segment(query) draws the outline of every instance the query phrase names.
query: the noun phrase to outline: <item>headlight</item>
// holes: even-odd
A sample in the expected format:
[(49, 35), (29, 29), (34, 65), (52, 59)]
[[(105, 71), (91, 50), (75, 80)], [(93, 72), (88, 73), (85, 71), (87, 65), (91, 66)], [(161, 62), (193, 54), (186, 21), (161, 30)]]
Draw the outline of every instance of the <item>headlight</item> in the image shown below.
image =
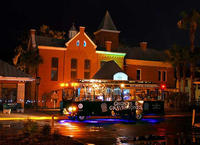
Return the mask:
[(77, 108), (74, 106), (72, 108), (73, 111), (76, 111)]
[(77, 111), (77, 107), (75, 106), (70, 106), (68, 109), (69, 112), (73, 112)]
[(69, 107), (68, 109), (71, 113), (73, 111), (73, 107)]

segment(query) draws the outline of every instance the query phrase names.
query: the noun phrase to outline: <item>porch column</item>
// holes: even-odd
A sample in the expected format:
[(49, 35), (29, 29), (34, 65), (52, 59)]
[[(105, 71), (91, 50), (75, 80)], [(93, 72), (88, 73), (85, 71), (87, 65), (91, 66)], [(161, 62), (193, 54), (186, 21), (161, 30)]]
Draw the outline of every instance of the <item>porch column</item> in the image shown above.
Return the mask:
[(25, 92), (25, 82), (18, 82), (17, 93), (17, 103), (21, 103), (22, 104), (22, 108), (24, 108), (24, 104)]

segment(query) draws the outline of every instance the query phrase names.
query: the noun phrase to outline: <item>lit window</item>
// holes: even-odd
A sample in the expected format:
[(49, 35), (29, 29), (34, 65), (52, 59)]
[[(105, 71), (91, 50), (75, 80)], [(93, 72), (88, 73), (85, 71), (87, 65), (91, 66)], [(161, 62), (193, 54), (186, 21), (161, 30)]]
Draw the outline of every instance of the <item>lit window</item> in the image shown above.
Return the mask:
[(80, 42), (81, 41), (77, 40), (76, 45), (79, 46)]
[(84, 41), (84, 47), (86, 47), (86, 41)]

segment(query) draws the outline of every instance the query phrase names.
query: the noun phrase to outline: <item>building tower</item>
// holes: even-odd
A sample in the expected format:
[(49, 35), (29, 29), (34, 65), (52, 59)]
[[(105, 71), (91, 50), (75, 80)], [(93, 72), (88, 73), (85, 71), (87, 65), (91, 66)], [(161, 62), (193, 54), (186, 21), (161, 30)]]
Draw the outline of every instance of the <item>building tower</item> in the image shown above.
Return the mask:
[(118, 31), (112, 20), (112, 19), (108, 11), (106, 11), (106, 13), (101, 23), (96, 32), (94, 32), (95, 38), (95, 43), (100, 46), (103, 47), (107, 46), (106, 45), (106, 41), (111, 41), (112, 43), (111, 47), (111, 51), (117, 51), (117, 50), (119, 46), (119, 35), (120, 31)]
[(78, 32), (73, 22), (71, 29), (70, 27), (69, 34), (68, 35), (69, 39), (73, 38)]

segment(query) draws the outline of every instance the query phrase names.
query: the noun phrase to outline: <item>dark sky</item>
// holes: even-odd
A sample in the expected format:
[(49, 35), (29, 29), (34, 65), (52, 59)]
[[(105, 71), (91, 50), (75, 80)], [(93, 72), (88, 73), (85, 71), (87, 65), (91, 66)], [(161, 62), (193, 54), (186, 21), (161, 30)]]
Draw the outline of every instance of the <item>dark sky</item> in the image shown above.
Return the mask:
[[(176, 24), (180, 17), (181, 11), (187, 11), (193, 9), (200, 10), (200, 1), (198, 0), (148, 0), (72, 0), (55, 0), (51, 1), (41, 0), (7, 0), (6, 3), (1, 4), (0, 16), (2, 25), (1, 30), (1, 37), (0, 59), (10, 61), (14, 54), (14, 49), (17, 44), (17, 39), (23, 32), (28, 30), (31, 28), (39, 28), (40, 25), (44, 24), (49, 25), (52, 29), (63, 30), (67, 32), (72, 23), (75, 22), (76, 26), (85, 26), (87, 32), (92, 33), (96, 30), (105, 14), (108, 9), (117, 28), (121, 31), (120, 36), (120, 41), (130, 45), (137, 46), (140, 41), (147, 41), (149, 46), (149, 47), (160, 50), (169, 48), (172, 44), (176, 43), (182, 45), (188, 44), (188, 33), (178, 29)], [(200, 39), (198, 35), (196, 39)]]

